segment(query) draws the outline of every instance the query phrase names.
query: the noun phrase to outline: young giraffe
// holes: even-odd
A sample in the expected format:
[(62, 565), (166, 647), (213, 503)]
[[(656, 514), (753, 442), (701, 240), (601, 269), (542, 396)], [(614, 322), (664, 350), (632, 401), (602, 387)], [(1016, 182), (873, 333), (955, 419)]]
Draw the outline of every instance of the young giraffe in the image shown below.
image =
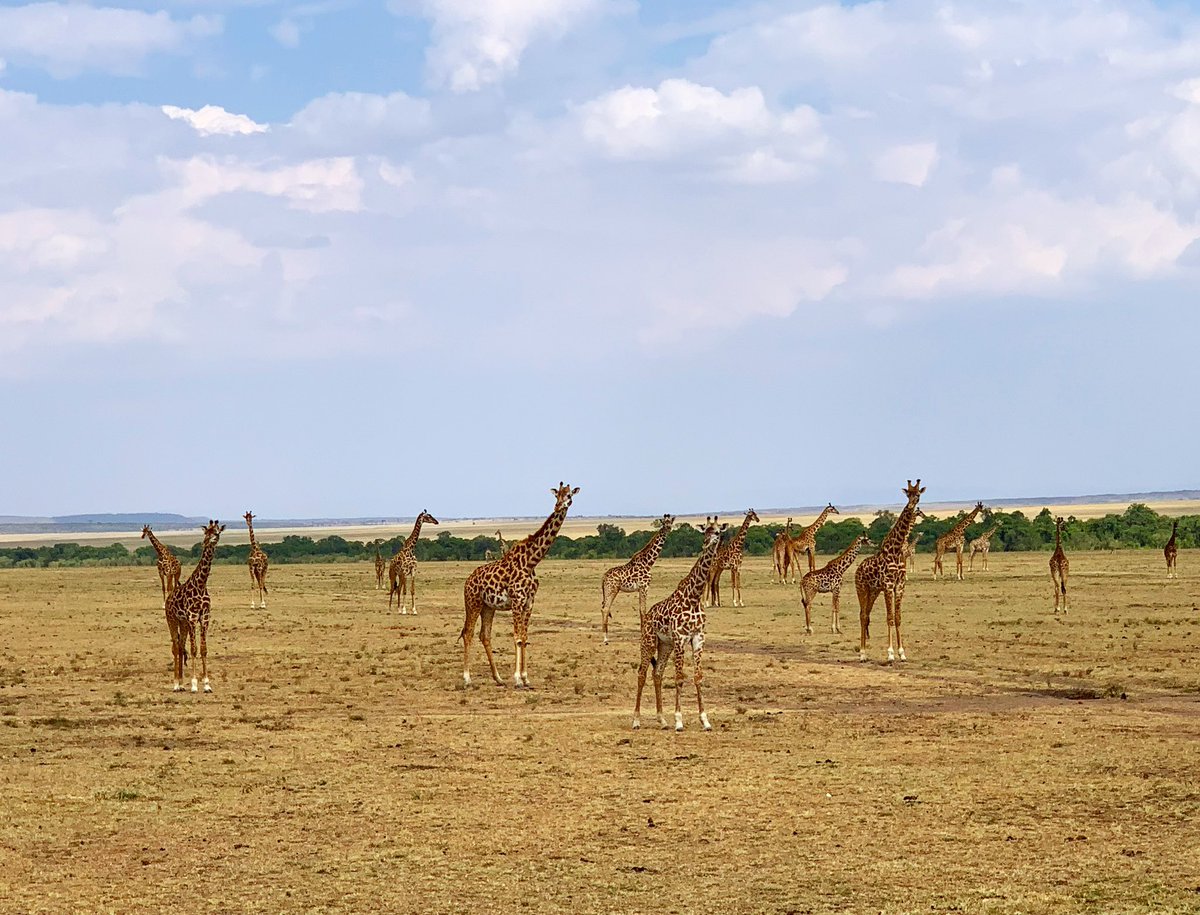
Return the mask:
[(662, 683), (667, 663), (674, 655), (676, 680), (675, 730), (682, 731), (681, 691), (684, 678), (683, 668), (685, 648), (691, 645), (699, 714), (704, 730), (712, 730), (703, 704), (700, 685), (702, 679), (701, 662), (704, 639), (705, 615), (701, 605), (701, 595), (707, 587), (712, 567), (720, 546), (721, 535), (728, 527), (727, 523), (717, 526), (718, 517), (706, 518), (702, 550), (693, 567), (669, 597), (657, 603), (641, 617), (641, 655), (632, 728), (640, 729), (640, 706), (648, 668), (653, 664), (657, 714), (660, 726), (667, 727), (663, 714)]
[(157, 569), (160, 579), (163, 597), (162, 607), (165, 611), (169, 595), (179, 586), (181, 574), (181, 564), (170, 548), (161, 542), (153, 533), (149, 525), (145, 525), (142, 531), (141, 537), (149, 539), (157, 555)]
[(902, 550), (902, 556), (906, 571), (916, 571), (916, 550), (919, 539), (919, 535), (914, 535), (911, 540), (907, 540)]
[(496, 685), (503, 685), (497, 670), (491, 647), (491, 632), (494, 615), (497, 610), (512, 610), (515, 649), (514, 686), (528, 686), (527, 661), (528, 627), (539, 583), (535, 573), (537, 565), (546, 554), (555, 540), (578, 488), (560, 482), (559, 487), (550, 489), (557, 499), (554, 510), (538, 530), (513, 546), (500, 558), (477, 568), (468, 577), (464, 585), (465, 621), (460, 637), (463, 642), (463, 685), (470, 685), (469, 658), (471, 638), (475, 623), (479, 620), (479, 635)]
[[(790, 561), (799, 564), (799, 558), (802, 554), (807, 553), (809, 569), (810, 573), (815, 567), (815, 538), (820, 529), (826, 522), (830, 514), (841, 514), (830, 502), (812, 524), (802, 530), (800, 534), (790, 542)], [(789, 560), (789, 557), (785, 557), (785, 566)], [(795, 579), (795, 571), (793, 570), (793, 582)]]
[(720, 577), (726, 569), (730, 572), (734, 608), (743, 607), (740, 570), (743, 559), (744, 543), (750, 522), (759, 522), (759, 517), (753, 509), (749, 509), (739, 530), (729, 542), (720, 547), (710, 570), (707, 591), (707, 606), (720, 608)]
[(268, 558), (258, 545), (253, 528), (252, 523), (254, 515), (248, 510), (244, 516), (249, 532), (250, 548), (248, 563), (251, 578), (251, 609), (257, 609), (255, 590), (262, 609), (266, 608), (265, 598), (268, 591), (266, 584), (268, 565)]
[(652, 568), (662, 551), (665, 541), (675, 522), (675, 516), (665, 514), (656, 522), (658, 529), (646, 545), (636, 552), (630, 560), (623, 565), (609, 569), (602, 578), (602, 628), (604, 644), (609, 644), (608, 623), (611, 616), (613, 603), (619, 592), (637, 592), (640, 615), (644, 615)]
[(1059, 515), (1056, 519), (1056, 534), (1055, 549), (1049, 561), (1050, 574), (1054, 585), (1055, 599), (1055, 613), (1059, 611), (1060, 595), (1063, 613), (1067, 613), (1067, 582), (1069, 570), (1069, 562), (1062, 548), (1062, 530), (1065, 523), (1063, 518)]
[(376, 578), (376, 590), (382, 590), (383, 587), (386, 563), (380, 551), (381, 540), (376, 539), (374, 543), (375, 549), (374, 565)]
[(999, 525), (994, 525), (978, 537), (974, 538), (969, 544), (970, 556), (968, 570), (973, 571), (973, 565), (975, 557), (977, 553), (982, 555), (982, 567), (983, 571), (988, 571), (988, 557), (990, 550), (990, 540), (999, 529)]
[(416, 616), (415, 583), (416, 563), (415, 548), (423, 522), (439, 525), (437, 520), (424, 509), (417, 517), (412, 531), (390, 562), (388, 571), (390, 584), (389, 597), (389, 611), (392, 607), (392, 596), (398, 594), (398, 604), (401, 615), (407, 615), (405, 600), (406, 584), (411, 598), (412, 614)]
[[(171, 637), (174, 666), (174, 692), (182, 691), (183, 666), (186, 661), (189, 644), (191, 653), (191, 692), (197, 692), (196, 661), (198, 655), (201, 662), (204, 692), (212, 692), (207, 671), (207, 651), (206, 638), (210, 617), (211, 601), (206, 587), (219, 537), (226, 527), (211, 519), (204, 531), (203, 548), (199, 562), (187, 580), (171, 593), (166, 610), (166, 617)], [(199, 628), (199, 651), (197, 651), (197, 628)]]
[(1178, 520), (1173, 522), (1172, 534), (1164, 548), (1164, 552), (1167, 568), (1167, 579), (1178, 578), (1177, 567), (1177, 534)]
[(956, 551), (956, 574), (959, 581), (964, 580), (963, 557), (966, 528), (972, 524), (979, 513), (983, 511), (984, 507), (982, 502), (977, 502), (976, 506), (968, 513), (958, 520), (952, 528), (935, 541), (935, 557), (933, 571), (934, 578), (944, 574), (942, 559), (944, 554), (952, 549)]
[(860, 562), (856, 570), (855, 583), (860, 606), (860, 661), (866, 661), (866, 646), (869, 634), (869, 616), (874, 603), (881, 592), (884, 596), (887, 614), (888, 638), (888, 662), (894, 662), (896, 654), (893, 650), (893, 631), (900, 661), (906, 660), (901, 637), (901, 608), (906, 580), (906, 572), (902, 557), (902, 551), (917, 516), (917, 503), (925, 490), (917, 479), (915, 486), (910, 479), (904, 491), (907, 499), (907, 504), (882, 542), (876, 553)]
[(812, 604), (817, 593), (832, 593), (832, 613), (831, 632), (840, 633), (840, 591), (844, 574), (852, 564), (862, 547), (873, 545), (867, 534), (863, 533), (856, 538), (841, 554), (820, 569), (806, 573), (801, 580), (801, 599), (805, 613), (806, 633), (812, 634), (811, 615)]
[(785, 559), (790, 548), (791, 538), (791, 528), (793, 520), (790, 516), (786, 522), (784, 529), (775, 535), (773, 543), (773, 559), (774, 571), (780, 584), (786, 583), (785, 576)]

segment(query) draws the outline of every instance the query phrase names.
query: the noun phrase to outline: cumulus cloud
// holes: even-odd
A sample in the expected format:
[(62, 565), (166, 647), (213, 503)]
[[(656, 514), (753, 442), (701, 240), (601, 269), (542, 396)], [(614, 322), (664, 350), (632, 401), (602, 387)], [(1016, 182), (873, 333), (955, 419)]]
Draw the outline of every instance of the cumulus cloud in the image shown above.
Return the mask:
[(112, 7), (96, 7), (75, 3), (45, 2), (0, 8), (0, 52), (13, 63), (40, 66), (59, 77), (72, 76), (86, 70), (98, 70), (124, 74), (137, 71), (144, 59), (151, 54), (186, 52), (195, 41), (217, 35), (222, 31), (223, 21), (218, 15), (196, 15), (186, 19), (174, 19), (165, 11), (150, 12)]
[(181, 120), (190, 125), (201, 135), (245, 135), (266, 132), (267, 125), (258, 124), (245, 115), (228, 112), (220, 106), (206, 105), (197, 110), (164, 105), (161, 110), (172, 120)]

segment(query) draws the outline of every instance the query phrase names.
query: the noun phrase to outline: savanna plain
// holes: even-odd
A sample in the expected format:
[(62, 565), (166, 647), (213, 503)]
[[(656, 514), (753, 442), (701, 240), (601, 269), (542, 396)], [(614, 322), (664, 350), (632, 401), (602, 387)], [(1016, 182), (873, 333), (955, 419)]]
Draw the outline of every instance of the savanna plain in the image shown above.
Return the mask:
[[(214, 606), (208, 653), (215, 694), (171, 693), (170, 648), (155, 568), (0, 570), (0, 912), (493, 912), (1196, 912), (1200, 906), (1200, 554), (1180, 554), (1181, 581), (1167, 581), (1161, 552), (1072, 553), (1071, 611), (1055, 616), (1046, 554), (997, 554), (964, 582), (931, 580), (928, 554), (910, 577), (903, 615), (908, 663), (887, 666), (883, 601), (874, 608), (869, 664), (857, 661), (858, 609), (849, 572), (840, 635), (829, 632), (829, 596), (818, 597), (813, 635), (805, 635), (797, 587), (772, 583), (768, 559), (748, 559), (743, 572), (746, 607), (709, 609), (703, 685), (714, 731), (700, 730), (690, 676), (683, 693), (685, 732), (656, 728), (651, 687), (641, 731), (630, 730), (638, 659), (636, 599), (619, 596), (607, 647), (599, 635), (599, 581), (610, 562), (544, 562), (531, 633), (529, 691), (492, 685), (477, 639), (472, 647), (472, 686), (461, 686), (462, 584), (470, 565), (423, 562), (418, 571), (418, 616), (392, 613), (367, 564), (273, 566), (268, 610), (251, 610), (247, 568), (217, 565), (209, 582)], [(656, 567), (650, 602), (669, 593), (691, 562), (663, 559)], [(511, 675), (512, 649), (508, 616), (497, 614), (495, 642), (501, 673)]]

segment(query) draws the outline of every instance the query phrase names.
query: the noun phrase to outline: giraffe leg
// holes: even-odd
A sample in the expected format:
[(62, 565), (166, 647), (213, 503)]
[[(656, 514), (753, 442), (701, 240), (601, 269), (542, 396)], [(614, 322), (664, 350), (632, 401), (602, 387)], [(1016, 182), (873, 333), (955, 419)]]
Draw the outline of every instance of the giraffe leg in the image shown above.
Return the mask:
[(904, 586), (902, 581), (897, 587), (895, 591), (894, 602), (894, 625), (898, 657), (899, 661), (903, 662), (907, 660), (903, 646), (901, 632), (901, 610), (904, 593)]
[(885, 588), (883, 592), (886, 608), (886, 619), (888, 630), (888, 662), (892, 664), (895, 660), (895, 655), (893, 647), (893, 629), (895, 622), (894, 594), (891, 589)]
[(866, 647), (869, 636), (869, 622), (871, 610), (879, 592), (873, 591), (870, 585), (856, 582), (856, 588), (860, 606), (860, 662), (867, 661)]
[(805, 548), (808, 556), (809, 571), (815, 571), (815, 546)]
[(266, 597), (268, 593), (268, 589), (266, 583), (266, 569), (264, 568), (261, 573), (259, 582), (260, 592), (260, 597), (261, 609), (266, 609)]
[(199, 649), (201, 666), (202, 686), (204, 692), (209, 693), (213, 692), (207, 672), (207, 649), (206, 640), (208, 625), (208, 620), (203, 620), (200, 627), (199, 644)]
[(496, 685), (503, 686), (504, 682), (499, 673), (494, 657), (492, 647), (492, 628), (495, 611), (485, 606), (481, 614), (480, 637), (489, 666), (490, 672)]
[(641, 725), (640, 718), (640, 707), (647, 673), (650, 666), (654, 650), (653, 633), (643, 632), (641, 640), (641, 659), (639, 667), (633, 721), (632, 725), (633, 729), (639, 729)]
[(673, 638), (673, 648), (675, 672), (675, 730), (678, 732), (683, 730), (683, 717), (681, 709), (681, 692), (685, 678), (684, 669), (684, 656), (686, 640), (683, 636), (678, 635)]
[(196, 674), (197, 654), (197, 650), (196, 627), (195, 623), (189, 620), (187, 627), (187, 632), (191, 654), (191, 691), (194, 693), (198, 691), (198, 682)]
[(808, 635), (812, 633), (811, 620), (811, 607), (815, 594), (812, 588), (812, 583), (806, 578), (801, 580), (801, 598), (805, 616), (805, 631)]
[(526, 611), (524, 606), (515, 604), (512, 611), (513, 619), (513, 634), (515, 650), (515, 659), (513, 677), (513, 686), (519, 688), (524, 685), (521, 676), (527, 629), (527, 623), (521, 620)]
[[(472, 635), (475, 624), (480, 615), (480, 607), (476, 600), (468, 596), (465, 601), (465, 621), (460, 636), (463, 643), (463, 676), (464, 686), (470, 685), (469, 657)], [(490, 651), (484, 641), (483, 630), (481, 627), (481, 640), (485, 645), (485, 650), (488, 654), (490, 659)]]
[(653, 676), (655, 688), (656, 702), (656, 711), (660, 727), (667, 728), (667, 723), (663, 713), (662, 689), (666, 666), (672, 655), (672, 645), (671, 641), (662, 637), (655, 636), (656, 644), (656, 656), (653, 660), (654, 666)]
[(608, 623), (611, 616), (613, 603), (619, 590), (615, 582), (605, 578), (602, 582), (602, 608), (601, 606), (603, 643), (609, 644), (608, 631)]
[(832, 599), (832, 631), (839, 634), (841, 633), (840, 626), (840, 609), (839, 605), (840, 595), (840, 582), (837, 587), (833, 588), (831, 593)]
[(730, 573), (731, 579), (731, 591), (733, 598), (733, 605), (735, 608), (740, 607), (744, 607), (744, 601), (742, 597), (741, 588), (740, 569), (732, 569)]
[(958, 580), (964, 580), (963, 563), (963, 550), (960, 545), (956, 550), (956, 571)]
[(704, 730), (709, 732), (712, 728), (703, 703), (701, 687), (702, 673), (701, 661), (703, 649), (704, 635), (701, 631), (694, 634), (691, 640), (694, 671), (693, 675), (699, 715)]
[(408, 577), (410, 595), (411, 605), (411, 614), (416, 616), (415, 579), (415, 572)]
[(250, 590), (251, 594), (251, 609), (257, 609), (257, 602), (256, 591), (257, 581), (253, 569), (250, 570), (251, 580), (251, 586)]
[(171, 640), (173, 671), (174, 680), (173, 691), (178, 692), (182, 690), (182, 649), (178, 624), (173, 618), (168, 618), (168, 625)]

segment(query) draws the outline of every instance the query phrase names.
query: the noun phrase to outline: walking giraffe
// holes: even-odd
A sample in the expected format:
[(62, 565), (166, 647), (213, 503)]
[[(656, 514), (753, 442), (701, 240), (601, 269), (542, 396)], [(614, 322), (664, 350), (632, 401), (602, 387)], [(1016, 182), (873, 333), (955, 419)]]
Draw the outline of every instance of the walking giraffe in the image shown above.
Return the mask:
[(470, 685), (469, 659), (471, 638), (475, 624), (479, 621), (479, 635), (496, 685), (503, 685), (496, 668), (491, 645), (491, 632), (494, 615), (497, 610), (511, 610), (515, 651), (514, 686), (528, 686), (527, 661), (528, 627), (539, 583), (535, 573), (537, 565), (546, 554), (557, 536), (578, 488), (560, 482), (559, 487), (550, 489), (557, 499), (554, 510), (538, 530), (513, 546), (501, 557), (477, 568), (469, 575), (464, 585), (465, 620), (460, 637), (463, 642), (463, 685)]
[(265, 598), (268, 591), (266, 584), (268, 565), (268, 560), (267, 556), (258, 545), (254, 532), (252, 523), (254, 515), (248, 510), (244, 516), (249, 533), (250, 545), (250, 553), (248, 559), (248, 564), (251, 577), (251, 609), (257, 609), (255, 590), (262, 609), (266, 608)]
[(936, 540), (933, 573), (935, 580), (939, 574), (944, 575), (942, 559), (944, 554), (953, 548), (956, 553), (956, 574), (959, 581), (964, 580), (963, 557), (966, 528), (973, 523), (977, 515), (984, 510), (983, 502), (977, 502), (976, 506), (968, 513), (958, 520), (952, 528)]
[[(206, 638), (210, 617), (211, 603), (207, 588), (207, 581), (211, 570), (213, 557), (219, 537), (226, 527), (213, 519), (205, 528), (202, 552), (198, 563), (187, 580), (169, 595), (166, 611), (166, 618), (171, 637), (174, 666), (174, 692), (182, 691), (183, 666), (186, 661), (189, 645), (191, 653), (191, 692), (197, 692), (196, 661), (199, 655), (204, 692), (212, 692), (207, 670), (207, 651)], [(197, 652), (197, 629), (199, 629), (199, 649)]]
[(382, 590), (384, 581), (386, 563), (380, 551), (380, 546), (383, 541), (379, 539), (374, 540), (375, 551), (374, 564), (376, 579), (376, 590)]
[(982, 554), (982, 571), (988, 571), (988, 557), (990, 550), (990, 540), (999, 529), (999, 525), (995, 525), (973, 540), (969, 544), (970, 556), (968, 570), (973, 571), (973, 565), (976, 554)]
[(181, 564), (171, 549), (160, 541), (153, 533), (149, 525), (144, 525), (141, 537), (149, 539), (157, 555), (157, 569), (160, 579), (163, 597), (162, 607), (165, 611), (170, 593), (176, 589), (179, 585), (181, 574)]
[(830, 593), (832, 597), (832, 611), (831, 632), (840, 633), (840, 592), (843, 578), (845, 573), (853, 563), (861, 547), (873, 545), (866, 533), (860, 535), (838, 556), (820, 569), (806, 573), (801, 580), (801, 599), (805, 614), (806, 633), (812, 634), (811, 615), (812, 603), (817, 593)]
[(415, 548), (423, 522), (435, 525), (440, 523), (424, 509), (417, 517), (412, 531), (390, 562), (388, 572), (390, 585), (389, 594), (389, 610), (391, 609), (393, 596), (398, 594), (398, 604), (401, 616), (407, 614), (405, 599), (406, 584), (411, 597), (412, 614), (416, 616), (415, 577), (417, 561), (415, 555)]
[(872, 607), (879, 594), (884, 594), (887, 615), (888, 637), (888, 661), (893, 662), (896, 657), (893, 647), (893, 631), (900, 661), (906, 660), (901, 637), (901, 608), (906, 580), (906, 572), (902, 556), (904, 546), (917, 516), (917, 503), (925, 490), (917, 479), (915, 486), (910, 479), (903, 491), (907, 499), (907, 504), (885, 537), (876, 553), (860, 562), (856, 570), (855, 583), (860, 606), (860, 661), (867, 661), (866, 646), (869, 635), (869, 620)]
[(707, 591), (707, 606), (720, 607), (720, 577), (725, 570), (730, 571), (733, 607), (743, 607), (740, 570), (743, 559), (744, 544), (750, 522), (759, 522), (759, 517), (753, 509), (748, 509), (740, 529), (731, 540), (720, 547), (710, 569)]
[(669, 597), (653, 605), (649, 612), (641, 615), (641, 655), (632, 728), (640, 729), (640, 706), (648, 667), (652, 665), (656, 699), (656, 708), (660, 726), (667, 727), (663, 714), (662, 684), (667, 662), (674, 656), (676, 681), (675, 731), (682, 731), (681, 691), (684, 678), (683, 664), (686, 646), (691, 645), (698, 708), (703, 730), (712, 730), (703, 704), (700, 684), (702, 679), (701, 662), (704, 639), (705, 615), (700, 597), (707, 587), (722, 535), (728, 524), (717, 525), (718, 517), (706, 518), (701, 553), (692, 568)]
[(1172, 535), (1164, 547), (1164, 554), (1166, 561), (1168, 579), (1174, 578), (1178, 578), (1177, 567), (1177, 536), (1178, 520), (1173, 521)]
[(1055, 549), (1049, 561), (1050, 574), (1054, 585), (1055, 597), (1055, 613), (1059, 611), (1060, 597), (1063, 612), (1067, 613), (1067, 582), (1069, 571), (1069, 562), (1062, 548), (1062, 530), (1065, 523), (1063, 518), (1060, 516), (1055, 519), (1056, 531)]
[[(815, 558), (816, 552), (815, 541), (817, 533), (826, 522), (830, 514), (841, 514), (832, 503), (828, 503), (826, 507), (812, 524), (803, 529), (797, 537), (790, 541), (789, 553), (785, 557), (785, 567), (790, 563), (799, 563), (799, 557), (807, 552), (809, 571), (813, 571), (815, 567)], [(795, 571), (793, 570), (793, 582), (795, 579)]]
[(791, 528), (793, 520), (790, 516), (786, 521), (785, 528), (776, 534), (773, 541), (773, 561), (774, 571), (780, 584), (785, 584), (785, 559), (790, 548), (791, 538)]
[(662, 551), (666, 539), (674, 524), (675, 516), (665, 514), (655, 521), (659, 528), (647, 543), (626, 564), (607, 570), (602, 579), (602, 628), (604, 644), (608, 644), (608, 623), (612, 613), (612, 606), (618, 592), (638, 593), (639, 615), (644, 615), (652, 568)]

